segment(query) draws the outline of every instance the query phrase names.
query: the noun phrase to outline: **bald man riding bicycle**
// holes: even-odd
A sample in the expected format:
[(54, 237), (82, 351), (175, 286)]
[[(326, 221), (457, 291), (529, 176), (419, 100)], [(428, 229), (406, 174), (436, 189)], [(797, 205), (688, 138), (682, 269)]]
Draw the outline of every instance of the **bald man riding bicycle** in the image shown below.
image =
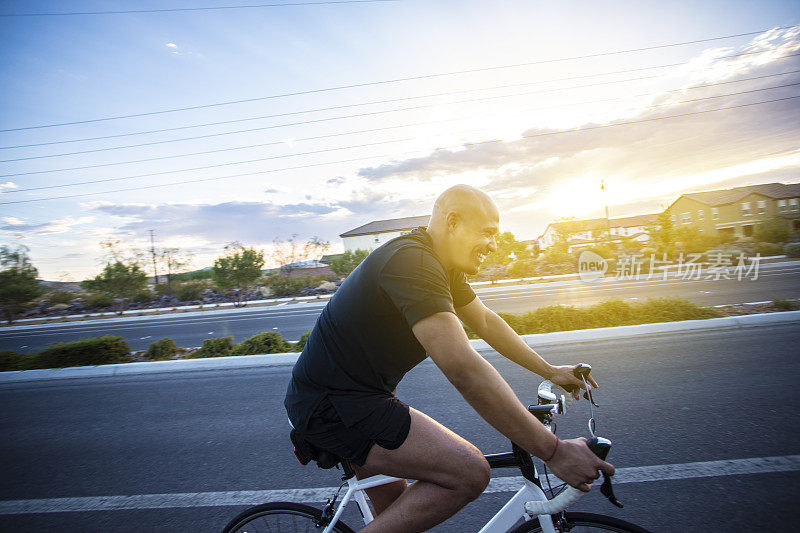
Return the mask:
[[(286, 410), (299, 438), (350, 461), (359, 479), (378, 474), (418, 480), (410, 485), (403, 481), (367, 490), (377, 516), (363, 532), (399, 532), (424, 531), (445, 520), (482, 493), (489, 481), (491, 471), (482, 453), (471, 443), (394, 396), (396, 386), (407, 371), (429, 356), (472, 407), (494, 428), (530, 453), (546, 461), (553, 473), (569, 484), (586, 492), (600, 470), (613, 475), (613, 466), (600, 460), (586, 445), (584, 438), (560, 441), (528, 412), (499, 373), (471, 347), (461, 321), (502, 355), (534, 373), (565, 387), (585, 386), (572, 373), (573, 366), (551, 366), (531, 348), (499, 316), (483, 305), (466, 281), (465, 274), (475, 275), (486, 255), (496, 250), (495, 237), (499, 229), (499, 210), (489, 196), (474, 187), (459, 185), (447, 189), (435, 202), (428, 227), (420, 227), (375, 249), (347, 278), (322, 311), (293, 370), (285, 401)], [(598, 385), (589, 377), (590, 386)]]

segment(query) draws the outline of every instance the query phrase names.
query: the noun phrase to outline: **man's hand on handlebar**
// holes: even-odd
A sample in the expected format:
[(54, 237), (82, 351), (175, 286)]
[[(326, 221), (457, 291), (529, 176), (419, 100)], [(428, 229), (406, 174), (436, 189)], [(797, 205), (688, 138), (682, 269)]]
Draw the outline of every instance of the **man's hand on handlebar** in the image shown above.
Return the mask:
[[(553, 383), (560, 386), (566, 390), (571, 392), (575, 400), (580, 399), (580, 388), (586, 389), (583, 381), (579, 378), (575, 376), (574, 371), (577, 365), (553, 366), (553, 373), (547, 378)], [(587, 381), (590, 386), (594, 388), (598, 388), (598, 384), (591, 375), (587, 375)]]
[(590, 449), (584, 437), (573, 439), (561, 440), (553, 457), (546, 464), (557, 477), (573, 487), (585, 492), (589, 492), (591, 483), (597, 479), (600, 471), (612, 476), (615, 470), (613, 465), (598, 458)]

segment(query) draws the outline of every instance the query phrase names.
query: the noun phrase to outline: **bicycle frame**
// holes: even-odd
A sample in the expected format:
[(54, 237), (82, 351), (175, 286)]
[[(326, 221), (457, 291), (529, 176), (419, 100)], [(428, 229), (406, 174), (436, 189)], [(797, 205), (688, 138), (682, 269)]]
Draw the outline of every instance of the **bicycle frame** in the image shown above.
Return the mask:
[[(543, 490), (534, 482), (524, 479), (523, 485), (478, 533), (504, 533), (511, 529), (520, 519), (528, 521), (529, 517), (524, 510), (525, 503), (531, 501), (547, 501), (547, 497)], [(363, 517), (365, 525), (372, 521), (373, 517), (364, 493), (365, 489), (390, 483), (401, 479), (381, 474), (360, 480), (352, 477), (347, 480), (348, 488), (338, 506), (330, 523), (323, 531), (323, 533), (330, 533), (347, 505), (351, 500), (355, 500)], [(539, 515), (539, 520), (543, 533), (556, 533), (552, 520), (550, 515)], [(538, 472), (535, 477), (538, 481)]]
[[(485, 457), (493, 467), (519, 466), (523, 474), (523, 485), (478, 533), (506, 533), (521, 519), (528, 521), (532, 517), (526, 510), (526, 503), (549, 503), (552, 514), (559, 512), (582, 496), (579, 490), (569, 487), (553, 500), (548, 499), (540, 484), (538, 472), (528, 453), (512, 442), (512, 452)], [(322, 533), (330, 533), (346, 506), (352, 499), (356, 501), (364, 520), (365, 525), (372, 521), (373, 517), (363, 490), (400, 480), (396, 477), (378, 475), (359, 480), (353, 475), (347, 479), (348, 487), (330, 522)], [(560, 395), (560, 399), (551, 391), (552, 383), (545, 380), (539, 387), (538, 392), (540, 406), (529, 406), (529, 411), (537, 417), (549, 431), (552, 431), (551, 421), (557, 416), (564, 413), (572, 402), (571, 396)], [(557, 533), (550, 514), (537, 515), (543, 533)], [(539, 510), (548, 509), (546, 505), (532, 508)]]

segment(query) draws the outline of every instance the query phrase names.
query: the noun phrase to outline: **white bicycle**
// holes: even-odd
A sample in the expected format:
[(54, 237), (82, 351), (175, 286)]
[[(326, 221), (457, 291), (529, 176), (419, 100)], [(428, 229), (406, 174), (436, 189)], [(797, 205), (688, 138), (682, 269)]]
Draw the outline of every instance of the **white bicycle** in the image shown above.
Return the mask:
[[(608, 531), (626, 533), (650, 533), (646, 529), (613, 517), (590, 513), (566, 512), (567, 508), (585, 493), (564, 484), (550, 488), (549, 478), (545, 476), (548, 488), (544, 487), (530, 454), (512, 442), (512, 451), (484, 456), (492, 468), (519, 468), (523, 478), (523, 485), (478, 533), (523, 533), (534, 532), (553, 533), (560, 532)], [(369, 488), (397, 481), (396, 477), (380, 475), (358, 480), (349, 462), (321, 450), (308, 452), (307, 448), (295, 445), (295, 454), (303, 465), (314, 459), (321, 468), (341, 467), (343, 483), (322, 509), (295, 502), (272, 502), (249, 508), (231, 521), (224, 529), (224, 533), (290, 532), (353, 533), (352, 529), (340, 520), (342, 512), (351, 501), (355, 501), (366, 525), (374, 518), (363, 490)], [(572, 402), (572, 395), (547, 380), (538, 386), (538, 404), (529, 406), (528, 410), (553, 432), (553, 420), (567, 410)], [(592, 407), (596, 405), (590, 392), (584, 394), (590, 405), (589, 429), (592, 437), (587, 444), (601, 459), (605, 459), (611, 447), (610, 440), (595, 435), (594, 413)], [(614, 496), (610, 477), (605, 476), (600, 491), (612, 504), (622, 507)], [(576, 366), (575, 375), (585, 381), (591, 369), (587, 363)], [(346, 485), (346, 491), (337, 506), (338, 495)]]

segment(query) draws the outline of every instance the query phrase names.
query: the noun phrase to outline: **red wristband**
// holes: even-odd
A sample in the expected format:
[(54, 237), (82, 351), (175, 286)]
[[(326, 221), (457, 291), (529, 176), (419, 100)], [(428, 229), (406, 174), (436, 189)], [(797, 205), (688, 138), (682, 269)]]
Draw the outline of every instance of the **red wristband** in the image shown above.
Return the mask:
[(560, 439), (559, 440), (557, 436), (557, 439), (555, 447), (552, 453), (549, 458), (545, 459), (544, 462), (548, 462), (553, 459), (553, 458), (555, 455), (559, 445)]

